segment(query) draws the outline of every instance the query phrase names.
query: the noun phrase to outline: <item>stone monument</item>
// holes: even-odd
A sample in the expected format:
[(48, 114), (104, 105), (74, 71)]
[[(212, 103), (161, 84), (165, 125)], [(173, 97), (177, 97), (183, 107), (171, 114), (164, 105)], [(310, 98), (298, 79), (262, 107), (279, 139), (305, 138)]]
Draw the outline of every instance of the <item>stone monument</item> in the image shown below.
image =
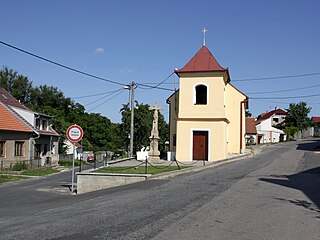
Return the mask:
[(158, 110), (163, 110), (163, 108), (158, 106), (158, 102), (156, 101), (154, 106), (153, 107), (149, 107), (149, 110), (154, 110), (154, 116), (153, 114), (154, 119), (153, 120), (153, 124), (151, 132), (150, 141), (150, 148), (148, 161), (152, 162), (156, 162), (160, 161), (160, 152), (158, 149), (159, 136), (158, 125)]

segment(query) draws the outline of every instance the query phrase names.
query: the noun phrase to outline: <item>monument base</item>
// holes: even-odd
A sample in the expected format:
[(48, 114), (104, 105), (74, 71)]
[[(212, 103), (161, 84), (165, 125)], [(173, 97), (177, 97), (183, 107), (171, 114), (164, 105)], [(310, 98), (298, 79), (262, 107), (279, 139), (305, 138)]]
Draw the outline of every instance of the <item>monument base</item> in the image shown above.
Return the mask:
[(149, 156), (148, 161), (149, 162), (152, 164), (163, 163), (164, 161), (159, 158), (161, 157), (157, 156)]

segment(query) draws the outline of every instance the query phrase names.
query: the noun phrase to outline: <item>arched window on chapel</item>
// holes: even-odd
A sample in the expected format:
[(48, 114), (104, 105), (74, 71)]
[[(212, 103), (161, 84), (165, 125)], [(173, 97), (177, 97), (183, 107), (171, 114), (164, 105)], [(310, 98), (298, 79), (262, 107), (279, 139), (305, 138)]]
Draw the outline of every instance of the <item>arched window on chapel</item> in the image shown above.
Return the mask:
[(196, 100), (195, 104), (203, 105), (207, 104), (207, 86), (203, 85), (197, 85), (195, 88), (196, 98)]

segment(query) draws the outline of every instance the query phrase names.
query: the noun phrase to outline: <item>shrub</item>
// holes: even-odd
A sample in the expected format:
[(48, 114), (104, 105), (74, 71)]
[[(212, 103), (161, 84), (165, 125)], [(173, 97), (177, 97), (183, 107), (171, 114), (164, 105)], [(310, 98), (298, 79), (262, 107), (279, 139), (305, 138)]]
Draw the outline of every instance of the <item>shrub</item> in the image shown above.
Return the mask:
[(27, 165), (23, 162), (19, 162), (15, 163), (12, 167), (12, 170), (15, 171), (21, 171), (27, 169)]
[[(59, 160), (58, 164), (61, 166), (66, 166), (70, 167), (71, 166), (72, 168), (72, 160)], [(75, 160), (75, 166), (80, 166), (80, 162), (80, 160)], [(83, 166), (84, 164), (84, 162), (81, 163)]]
[(287, 127), (284, 129), (283, 130), (287, 136), (288, 138), (286, 139), (290, 140), (290, 136), (292, 138), (294, 138), (295, 133), (296, 133), (300, 130), (296, 127), (290, 126), (292, 127)]

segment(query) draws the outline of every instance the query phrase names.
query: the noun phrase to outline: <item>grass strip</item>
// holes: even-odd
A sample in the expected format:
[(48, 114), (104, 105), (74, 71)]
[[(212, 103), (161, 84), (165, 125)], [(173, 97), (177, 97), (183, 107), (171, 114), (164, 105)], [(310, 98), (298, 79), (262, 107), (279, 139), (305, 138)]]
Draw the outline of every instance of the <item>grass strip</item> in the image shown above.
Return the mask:
[[(145, 166), (140, 166), (136, 167), (131, 167), (133, 168), (125, 167), (107, 167), (96, 170), (93, 172), (100, 173), (112, 173), (131, 174), (145, 174)], [(174, 171), (179, 170), (177, 166), (159, 166), (155, 167), (149, 166), (147, 168), (147, 173), (150, 174), (158, 174), (160, 173)], [(188, 168), (188, 166), (180, 166), (181, 169), (186, 168)]]
[(27, 177), (20, 176), (16, 176), (4, 175), (0, 175), (0, 184), (2, 184), (8, 182), (16, 181), (19, 180), (24, 179)]
[(33, 176), (43, 176), (59, 172), (58, 170), (50, 168), (38, 168), (36, 169), (30, 169), (22, 171), (21, 172), (20, 174), (22, 175)]

